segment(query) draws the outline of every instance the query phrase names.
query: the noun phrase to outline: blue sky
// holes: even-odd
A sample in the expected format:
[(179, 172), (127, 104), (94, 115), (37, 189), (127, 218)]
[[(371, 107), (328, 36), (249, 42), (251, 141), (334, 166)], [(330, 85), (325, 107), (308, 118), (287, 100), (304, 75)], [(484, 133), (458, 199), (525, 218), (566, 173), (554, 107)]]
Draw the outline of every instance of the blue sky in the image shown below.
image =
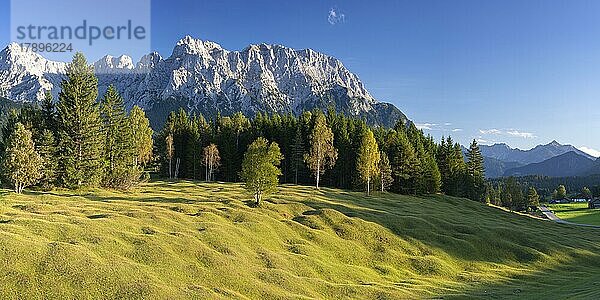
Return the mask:
[[(339, 58), (349, 69), (360, 77), (370, 92), (379, 100), (393, 103), (435, 138), (450, 134), (465, 145), (475, 138), (484, 143), (505, 142), (514, 147), (525, 148), (554, 140), (600, 151), (600, 110), (595, 107), (600, 99), (600, 1), (379, 1), (345, 1), (318, 0), (288, 1), (161, 1), (152, 1), (151, 47), (167, 57), (178, 39), (188, 34), (197, 38), (214, 41), (231, 50), (241, 49), (251, 43), (277, 43), (300, 49), (311, 48)], [(5, 44), (9, 42), (8, 0), (0, 0), (0, 43)]]

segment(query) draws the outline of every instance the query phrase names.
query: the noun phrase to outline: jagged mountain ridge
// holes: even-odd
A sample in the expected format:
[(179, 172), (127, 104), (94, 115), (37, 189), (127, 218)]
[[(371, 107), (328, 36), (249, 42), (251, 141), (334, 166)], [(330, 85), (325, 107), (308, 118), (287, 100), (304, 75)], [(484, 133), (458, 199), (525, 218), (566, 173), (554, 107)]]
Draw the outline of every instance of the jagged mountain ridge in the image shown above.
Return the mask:
[[(310, 49), (298, 50), (279, 45), (251, 45), (240, 51), (230, 51), (222, 48), (219, 44), (186, 36), (178, 42), (170, 57), (164, 58), (155, 52), (145, 55), (135, 66), (130, 57), (124, 55), (118, 57), (106, 56), (93, 64), (99, 79), (99, 88), (101, 95), (110, 84), (114, 84), (123, 96), (129, 108), (136, 104), (146, 110), (154, 125), (161, 124), (169, 111), (182, 107), (189, 111), (212, 116), (218, 113), (225, 115), (240, 111), (252, 116), (258, 112), (300, 113), (305, 110), (335, 108), (338, 112), (357, 117), (365, 118), (369, 123), (390, 126), (400, 119), (406, 121), (405, 115), (393, 105), (377, 101), (366, 89), (357, 76), (349, 71), (339, 60)], [(41, 100), (45, 90), (50, 90), (57, 97), (66, 67), (65, 63), (49, 61), (34, 52), (25, 52), (16, 44), (11, 44), (0, 53), (0, 87), (8, 98), (23, 102)]]

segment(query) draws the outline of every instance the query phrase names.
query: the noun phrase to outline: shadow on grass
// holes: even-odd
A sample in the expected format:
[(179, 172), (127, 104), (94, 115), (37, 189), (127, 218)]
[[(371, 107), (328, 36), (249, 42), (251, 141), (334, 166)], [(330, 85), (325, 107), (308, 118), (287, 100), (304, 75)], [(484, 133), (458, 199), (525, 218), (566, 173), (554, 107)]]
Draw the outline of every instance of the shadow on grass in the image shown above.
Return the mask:
[[(314, 214), (321, 209), (332, 209), (340, 212), (349, 217), (354, 217), (383, 226), (404, 240), (416, 240), (426, 245), (439, 249), (452, 256), (463, 260), (496, 263), (515, 262), (527, 264), (543, 260), (544, 256), (564, 252), (572, 252), (573, 248), (589, 248), (590, 244), (576, 237), (589, 235), (591, 229), (579, 228), (542, 221), (499, 210), (478, 203), (463, 199), (436, 196), (414, 197), (412, 201), (402, 202), (402, 197), (392, 196), (383, 198), (376, 195), (371, 197), (359, 197), (345, 193), (339, 193), (323, 189), (322, 194), (329, 199), (339, 199), (335, 201), (317, 201), (309, 199), (302, 202), (314, 209), (304, 214)], [(591, 238), (596, 242), (600, 242), (595, 232)], [(566, 240), (565, 235), (574, 237)], [(456, 209), (460, 204), (464, 209)], [(599, 263), (600, 258), (596, 257)]]
[[(504, 265), (500, 268), (512, 268), (516, 266), (535, 270), (495, 284), (481, 284), (474, 282), (467, 290), (458, 292), (461, 296), (500, 298), (512, 297), (521, 298), (527, 294), (529, 298), (543, 294), (550, 298), (554, 295), (547, 290), (564, 292), (565, 287), (572, 288), (567, 294), (592, 299), (600, 299), (600, 287), (596, 283), (600, 273), (600, 237), (594, 229), (582, 228), (535, 219), (500, 210), (464, 199), (437, 196), (413, 197), (409, 202), (396, 195), (363, 197), (333, 190), (321, 190), (320, 194), (327, 199), (309, 199), (301, 201), (312, 208), (292, 220), (316, 230), (320, 227), (306, 220), (306, 216), (317, 215), (324, 209), (332, 209), (347, 216), (378, 224), (388, 229), (401, 239), (424, 244), (466, 262), (480, 262)], [(543, 264), (551, 257), (560, 256), (565, 262), (561, 265), (551, 265)]]
[(454, 294), (443, 295), (443, 299), (462, 299), (466, 298), (479, 299), (485, 298), (494, 299), (574, 299), (600, 299), (600, 289), (598, 285), (598, 277), (600, 277), (600, 262), (597, 255), (583, 254), (574, 254), (570, 260), (560, 264), (533, 269), (526, 273), (492, 283), (485, 284), (474, 282), (464, 289)]

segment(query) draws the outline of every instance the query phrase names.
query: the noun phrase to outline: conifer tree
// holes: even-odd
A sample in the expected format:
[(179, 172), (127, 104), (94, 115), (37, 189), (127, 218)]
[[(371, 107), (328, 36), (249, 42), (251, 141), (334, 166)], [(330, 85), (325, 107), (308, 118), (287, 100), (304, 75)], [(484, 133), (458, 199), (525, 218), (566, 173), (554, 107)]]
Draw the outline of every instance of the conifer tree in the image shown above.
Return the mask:
[(243, 160), (242, 169), (240, 176), (245, 183), (245, 188), (254, 196), (256, 205), (260, 205), (262, 196), (276, 191), (278, 180), (278, 176), (281, 175), (281, 171), (278, 167), (283, 157), (277, 143), (273, 142), (269, 145), (268, 141), (261, 137), (254, 141), (248, 148)]
[(236, 140), (236, 151), (238, 151), (239, 147), (240, 140), (240, 136), (242, 133), (250, 128), (250, 121), (240, 112), (236, 112), (231, 118), (233, 130), (235, 132)]
[(98, 108), (96, 104), (97, 92), (97, 79), (94, 74), (93, 69), (87, 62), (83, 54), (77, 53), (67, 68), (67, 79), (62, 82), (57, 108), (59, 127), (59, 147), (61, 155), (60, 163), (62, 182), (68, 187), (94, 186), (99, 183), (103, 175), (102, 164), (103, 136), (101, 132), (101, 121)]
[(42, 163), (41, 159), (35, 150), (31, 132), (25, 128), (23, 124), (17, 122), (14, 132), (7, 138), (7, 146), (2, 159), (2, 168), (5, 177), (14, 187), (15, 193), (21, 193), (25, 187), (35, 184), (41, 176), (41, 171)]
[(295, 184), (298, 184), (299, 173), (302, 168), (303, 163), (304, 163), (303, 159), (304, 151), (304, 145), (302, 131), (302, 127), (300, 122), (297, 123), (295, 135), (293, 142), (292, 157), (292, 168), (294, 172), (294, 180)]
[(57, 129), (56, 120), (57, 122), (56, 109), (54, 103), (52, 94), (48, 91), (45, 92), (45, 97), (42, 102), (41, 108), (41, 112), (43, 121), (43, 128), (49, 130), (53, 133), (56, 133)]
[(436, 193), (440, 191), (441, 183), (441, 175), (436, 162), (435, 158), (430, 153), (426, 153), (422, 163), (423, 172), (424, 188), (423, 192), (428, 194), (432, 194)]
[(467, 183), (468, 185), (467, 189), (469, 198), (476, 201), (480, 201), (483, 200), (483, 195), (485, 191), (484, 162), (481, 152), (476, 140), (473, 140), (467, 153), (468, 159), (467, 165), (468, 179)]
[(356, 165), (357, 170), (360, 178), (366, 185), (366, 192), (368, 196), (370, 193), (370, 187), (372, 179), (378, 174), (378, 166), (380, 159), (380, 155), (379, 151), (378, 146), (374, 138), (373, 132), (371, 130), (367, 130), (363, 135), (361, 141), (360, 146), (358, 150), (358, 155)]
[(389, 152), (391, 160), (392, 169), (395, 177), (395, 191), (406, 194), (415, 194), (417, 185), (418, 174), (420, 166), (419, 161), (414, 149), (413, 145), (409, 142), (405, 132), (402, 130), (393, 130), (388, 137)]
[(333, 144), (334, 137), (330, 127), (327, 126), (325, 116), (321, 113), (316, 113), (314, 125), (310, 138), (310, 145), (311, 145), (309, 153), (305, 154), (305, 161), (314, 174), (316, 179), (316, 188), (319, 189), (320, 176), (324, 173), (326, 169), (334, 166), (338, 155), (338, 153)]
[(104, 153), (105, 173), (103, 177), (103, 184), (108, 187), (124, 189), (127, 189), (137, 182), (141, 174), (141, 170), (136, 163), (137, 154), (132, 129), (128, 121), (122, 97), (119, 94), (115, 87), (111, 85), (107, 90), (100, 104), (100, 108), (101, 118), (103, 122), (104, 144)]
[(480, 149), (478, 144), (476, 140), (474, 139), (471, 144), (467, 154), (468, 158), (467, 168), (470, 176), (475, 177), (484, 178), (485, 169), (484, 166), (484, 160)]
[(36, 150), (40, 157), (41, 161), (41, 173), (40, 184), (43, 189), (48, 190), (52, 189), (56, 184), (58, 164), (57, 158), (56, 143), (53, 132), (48, 129), (44, 129), (41, 134), (36, 145)]
[(382, 151), (380, 153), (380, 161), (378, 165), (379, 177), (379, 183), (381, 190), (379, 191), (383, 192), (392, 185), (393, 181), (392, 172), (389, 159), (386, 153)]

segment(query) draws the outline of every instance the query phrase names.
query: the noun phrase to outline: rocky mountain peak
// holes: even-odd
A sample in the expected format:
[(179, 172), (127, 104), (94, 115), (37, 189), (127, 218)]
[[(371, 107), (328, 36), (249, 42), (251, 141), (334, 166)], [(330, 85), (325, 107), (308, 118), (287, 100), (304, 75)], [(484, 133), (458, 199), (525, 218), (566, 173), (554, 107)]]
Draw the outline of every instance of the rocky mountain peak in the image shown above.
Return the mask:
[[(299, 113), (306, 110), (335, 108), (338, 112), (367, 119), (369, 123), (392, 126), (399, 120), (406, 121), (406, 117), (393, 105), (379, 102), (372, 97), (359, 78), (334, 57), (310, 49), (298, 50), (280, 45), (262, 44), (251, 45), (240, 51), (231, 51), (222, 48), (219, 44), (186, 36), (177, 42), (170, 57), (163, 59), (156, 51), (143, 56), (135, 66), (130, 57), (124, 55), (117, 57), (108, 55), (93, 64), (98, 77), (100, 95), (112, 83), (123, 96), (128, 107), (138, 105), (148, 112), (154, 125), (161, 124), (168, 113), (181, 107), (191, 112), (201, 113), (208, 117), (219, 113), (226, 115), (240, 111), (250, 116), (258, 112)], [(35, 53), (10, 54), (18, 50), (13, 44), (0, 53), (0, 86), (9, 91), (9, 98), (22, 101), (34, 101), (42, 98), (45, 90), (51, 90), (56, 97), (65, 73), (65, 63), (49, 61)], [(27, 76), (34, 74), (33, 78)]]
[(135, 68), (133, 63), (132, 58), (126, 55), (122, 55), (118, 57), (114, 57), (110, 55), (107, 55), (94, 63), (94, 68), (96, 73), (117, 73), (130, 72)]

